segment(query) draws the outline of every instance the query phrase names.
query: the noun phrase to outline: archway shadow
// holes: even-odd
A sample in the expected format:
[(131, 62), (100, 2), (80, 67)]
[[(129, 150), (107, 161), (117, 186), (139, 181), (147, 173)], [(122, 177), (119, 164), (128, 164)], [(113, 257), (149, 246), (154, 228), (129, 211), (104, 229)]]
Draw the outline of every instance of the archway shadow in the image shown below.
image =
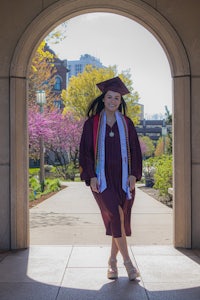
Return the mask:
[[(142, 273), (140, 279), (130, 282), (121, 268), (120, 270), (121, 276), (116, 281), (109, 281), (106, 277), (106, 268), (97, 266), (81, 267), (76, 267), (70, 263), (73, 247), (54, 247), (47, 253), (46, 248), (35, 247), (31, 249), (9, 252), (0, 254), (0, 300), (44, 300), (88, 300), (92, 299), (99, 300), (105, 299), (112, 300), (124, 300), (128, 299), (141, 300), (196, 300), (200, 300), (200, 285), (195, 282), (190, 282), (189, 277), (183, 282), (163, 282), (147, 281)], [(93, 259), (98, 261), (98, 257)]]

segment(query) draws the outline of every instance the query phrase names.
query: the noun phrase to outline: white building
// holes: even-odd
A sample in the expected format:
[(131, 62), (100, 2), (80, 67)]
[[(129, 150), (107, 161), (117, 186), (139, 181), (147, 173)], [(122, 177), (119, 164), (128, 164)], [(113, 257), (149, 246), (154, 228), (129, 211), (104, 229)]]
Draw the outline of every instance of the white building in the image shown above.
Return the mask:
[(100, 60), (88, 54), (84, 54), (83, 56), (82, 54), (79, 60), (76, 60), (68, 61), (67, 69), (69, 70), (67, 78), (67, 82), (72, 76), (76, 76), (79, 74), (77, 73), (82, 73), (84, 70), (86, 65), (91, 65), (98, 68), (102, 68), (104, 67), (100, 61)]

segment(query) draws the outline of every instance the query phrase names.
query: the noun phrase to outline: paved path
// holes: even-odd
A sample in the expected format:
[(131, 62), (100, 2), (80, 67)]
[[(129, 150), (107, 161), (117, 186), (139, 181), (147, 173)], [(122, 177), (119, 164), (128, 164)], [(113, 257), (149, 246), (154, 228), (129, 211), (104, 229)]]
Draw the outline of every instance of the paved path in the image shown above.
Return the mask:
[(68, 187), (36, 207), (30, 210), (31, 228), (31, 247), (26, 250), (0, 253), (0, 300), (200, 300), (200, 250), (175, 250), (171, 244), (172, 238), (172, 210), (137, 189), (137, 196), (132, 215), (134, 236), (129, 241), (129, 252), (132, 259), (139, 269), (141, 277), (133, 282), (129, 282), (120, 254), (118, 258), (119, 276), (118, 280), (113, 281), (106, 279), (107, 263), (110, 252), (110, 238), (105, 236), (103, 226), (98, 208), (89, 191), (82, 183), (70, 183)]
[[(50, 198), (34, 208), (30, 209), (30, 240), (32, 245), (106, 245), (110, 244), (110, 237), (105, 236), (105, 231), (99, 209), (95, 201), (89, 188), (82, 182), (79, 183), (69, 182), (68, 187)], [(132, 237), (127, 238), (130, 245), (149, 245), (153, 244), (164, 245), (171, 245), (173, 240), (172, 233), (173, 226), (172, 217), (172, 209), (159, 202), (137, 188), (135, 201), (132, 212)]]

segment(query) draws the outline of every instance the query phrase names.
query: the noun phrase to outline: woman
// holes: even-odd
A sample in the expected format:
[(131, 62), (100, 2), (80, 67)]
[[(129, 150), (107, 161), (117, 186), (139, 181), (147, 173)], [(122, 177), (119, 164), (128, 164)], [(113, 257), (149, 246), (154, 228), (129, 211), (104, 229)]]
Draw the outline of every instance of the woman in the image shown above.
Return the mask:
[(140, 274), (133, 265), (128, 252), (126, 237), (131, 235), (131, 209), (134, 201), (135, 193), (135, 182), (141, 179), (142, 169), (142, 159), (140, 147), (137, 134), (133, 123), (126, 115), (126, 104), (122, 96), (129, 93), (129, 91), (119, 77), (116, 77), (97, 84), (102, 93), (99, 97), (94, 100), (90, 106), (87, 113), (88, 118), (85, 123), (83, 129), (80, 146), (80, 171), (81, 179), (85, 181), (90, 187), (100, 209), (106, 230), (106, 234), (112, 236), (111, 251), (108, 263), (108, 269), (107, 276), (110, 280), (118, 278), (117, 259), (118, 250), (121, 254), (130, 280), (136, 279)]

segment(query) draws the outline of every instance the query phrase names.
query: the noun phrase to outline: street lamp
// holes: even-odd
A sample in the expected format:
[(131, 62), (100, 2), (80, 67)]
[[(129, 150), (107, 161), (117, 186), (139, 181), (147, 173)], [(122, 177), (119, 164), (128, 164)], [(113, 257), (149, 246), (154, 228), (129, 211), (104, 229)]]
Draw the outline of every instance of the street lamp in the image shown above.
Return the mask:
[[(44, 166), (44, 142), (42, 134), (40, 137), (40, 182), (41, 190), (43, 193), (44, 189), (44, 181), (45, 177)], [(36, 91), (36, 97), (37, 103), (40, 107), (40, 113), (43, 113), (43, 107), (46, 102), (46, 98), (45, 91), (43, 90), (38, 90), (40, 91)]]
[(44, 90), (39, 90), (37, 91), (36, 92), (36, 97), (37, 103), (40, 107), (40, 113), (44, 112), (43, 111), (43, 107), (45, 103), (46, 105), (46, 95)]
[(166, 127), (162, 127), (162, 131), (163, 143), (163, 152), (165, 155), (166, 149), (166, 143), (167, 129)]

